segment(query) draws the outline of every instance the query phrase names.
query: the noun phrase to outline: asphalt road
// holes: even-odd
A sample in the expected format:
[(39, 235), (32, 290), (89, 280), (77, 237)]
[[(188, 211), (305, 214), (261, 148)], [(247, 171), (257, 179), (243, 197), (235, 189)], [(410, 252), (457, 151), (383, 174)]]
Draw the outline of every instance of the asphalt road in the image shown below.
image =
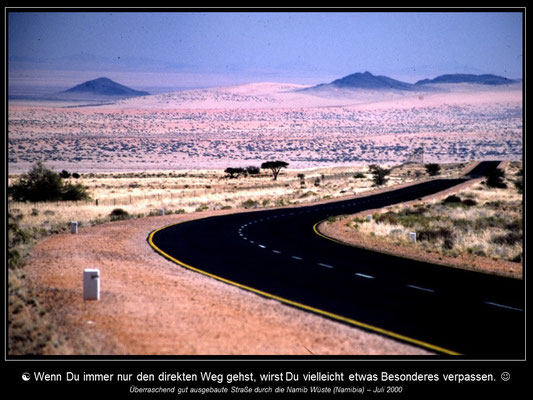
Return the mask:
[[(320, 236), (313, 230), (316, 223), (330, 216), (352, 213), (414, 199), (461, 184), (465, 179), (446, 180), (442, 179), (419, 184), (391, 192), (319, 205), (258, 211), (206, 218), (173, 225), (152, 232), (148, 239), (157, 251), (181, 265), (309, 311), (444, 354), (461, 354), (470, 358), (491, 359), (516, 359), (524, 357), (525, 314), (524, 309), (524, 281), (440, 266), (343, 245)], [(484, 162), (470, 173), (470, 177), (481, 176), (488, 170), (497, 166), (499, 162)]]

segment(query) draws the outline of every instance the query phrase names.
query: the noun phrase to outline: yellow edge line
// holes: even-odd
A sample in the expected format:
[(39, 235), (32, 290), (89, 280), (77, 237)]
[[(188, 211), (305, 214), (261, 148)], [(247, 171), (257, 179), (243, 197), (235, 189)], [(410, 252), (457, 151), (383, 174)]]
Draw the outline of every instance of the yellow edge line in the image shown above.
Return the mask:
[[(276, 300), (289, 305), (329, 317), (359, 327), (396, 339), (413, 344), (442, 353), (450, 355), (461, 355), (461, 354), (438, 346), (409, 337), (387, 330), (336, 314), (316, 308), (265, 292), (221, 277), (202, 270), (187, 264), (171, 256), (156, 246), (153, 242), (153, 236), (158, 232), (169, 227), (189, 221), (183, 221), (177, 223), (168, 225), (157, 229), (151, 232), (148, 238), (148, 242), (153, 249), (160, 254), (171, 261), (180, 265), (188, 269), (223, 282), (260, 295), (269, 298)], [(341, 243), (322, 234), (317, 231), (316, 227), (321, 221), (312, 226), (316, 233), (322, 237), (336, 242)]]

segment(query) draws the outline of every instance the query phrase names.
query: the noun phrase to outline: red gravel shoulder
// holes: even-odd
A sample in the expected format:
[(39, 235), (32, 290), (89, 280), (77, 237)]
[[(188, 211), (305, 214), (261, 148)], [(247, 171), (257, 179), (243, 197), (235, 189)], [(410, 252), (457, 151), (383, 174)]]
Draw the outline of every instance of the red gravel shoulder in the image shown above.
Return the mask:
[[(29, 278), (38, 291), (41, 301), (48, 308), (58, 336), (67, 338), (46, 349), (48, 354), (193, 355), (307, 355), (311, 354), (334, 355), (412, 355), (429, 354), (426, 350), (315, 315), (254, 294), (178, 266), (157, 254), (147, 243), (148, 234), (158, 227), (209, 214), (181, 215), (135, 219), (82, 228), (77, 235), (63, 234), (48, 237), (35, 246), (27, 266)], [(99, 268), (101, 273), (101, 301), (83, 301), (82, 296), (82, 272), (84, 268)]]

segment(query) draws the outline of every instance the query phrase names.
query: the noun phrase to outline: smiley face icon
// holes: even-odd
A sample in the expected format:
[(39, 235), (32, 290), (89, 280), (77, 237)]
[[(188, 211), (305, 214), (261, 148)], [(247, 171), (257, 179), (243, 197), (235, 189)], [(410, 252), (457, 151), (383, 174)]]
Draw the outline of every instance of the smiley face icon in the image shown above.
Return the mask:
[(501, 375), (501, 379), (504, 381), (509, 381), (510, 379), (510, 373), (508, 372), (503, 372)]

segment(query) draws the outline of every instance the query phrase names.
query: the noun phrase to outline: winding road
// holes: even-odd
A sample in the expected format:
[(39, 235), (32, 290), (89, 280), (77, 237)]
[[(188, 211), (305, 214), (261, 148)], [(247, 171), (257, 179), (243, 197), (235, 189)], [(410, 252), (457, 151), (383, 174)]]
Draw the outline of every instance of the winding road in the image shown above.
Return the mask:
[(487, 359), (515, 359), (524, 357), (525, 314), (524, 309), (525, 288), (523, 281), (425, 263), (341, 244), (323, 237), (316, 232), (316, 223), (330, 216), (353, 213), (415, 199), (444, 190), (484, 174), (500, 162), (482, 162), (463, 179), (438, 179), (384, 193), (323, 204), (294, 208), (272, 209), (205, 218), (176, 224), (158, 229), (150, 234), (148, 241), (157, 252), (182, 266), (284, 303), (431, 350), (441, 354)]

